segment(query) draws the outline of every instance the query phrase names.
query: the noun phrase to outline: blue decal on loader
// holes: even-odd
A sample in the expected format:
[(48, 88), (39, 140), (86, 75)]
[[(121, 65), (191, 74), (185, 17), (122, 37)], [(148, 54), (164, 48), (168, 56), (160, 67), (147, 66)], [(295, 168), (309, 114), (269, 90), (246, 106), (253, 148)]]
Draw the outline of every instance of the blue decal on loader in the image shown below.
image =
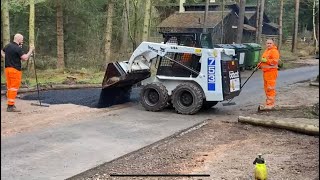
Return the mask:
[(215, 59), (211, 57), (209, 58), (208, 59), (208, 91), (215, 91)]

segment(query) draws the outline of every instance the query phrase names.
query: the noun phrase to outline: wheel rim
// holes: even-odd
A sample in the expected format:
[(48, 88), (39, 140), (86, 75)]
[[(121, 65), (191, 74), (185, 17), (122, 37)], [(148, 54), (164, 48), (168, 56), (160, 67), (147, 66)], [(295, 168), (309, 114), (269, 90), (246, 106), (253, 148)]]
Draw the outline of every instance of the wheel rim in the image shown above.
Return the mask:
[(193, 103), (193, 98), (192, 94), (188, 91), (182, 91), (180, 94), (179, 100), (180, 104), (186, 107), (188, 107), (192, 105)]
[(145, 95), (147, 104), (152, 106), (153, 105), (157, 104), (159, 102), (160, 96), (158, 92), (154, 89), (150, 89), (146, 91)]

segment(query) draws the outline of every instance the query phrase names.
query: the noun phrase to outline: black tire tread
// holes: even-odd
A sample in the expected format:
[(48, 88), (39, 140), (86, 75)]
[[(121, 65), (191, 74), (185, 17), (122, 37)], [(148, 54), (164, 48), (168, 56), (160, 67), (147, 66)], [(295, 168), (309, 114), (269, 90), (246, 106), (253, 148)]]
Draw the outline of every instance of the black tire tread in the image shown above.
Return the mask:
[[(191, 83), (184, 83), (179, 85), (173, 90), (172, 97), (172, 103), (174, 108), (177, 113), (187, 115), (192, 115), (198, 112), (201, 108), (203, 104), (203, 99), (204, 95), (202, 90), (197, 84)], [(196, 96), (195, 100), (197, 101), (194, 103), (194, 107), (192, 107), (192, 109), (188, 111), (185, 111), (181, 110), (175, 102), (177, 102), (177, 98), (176, 93), (182, 88), (187, 88), (193, 92)]]
[[(155, 112), (163, 110), (167, 105), (169, 98), (168, 92), (166, 88), (163, 84), (159, 83), (151, 83), (146, 85), (142, 88), (142, 89), (140, 93), (140, 103), (147, 111), (151, 111)], [(157, 90), (158, 91), (160, 96), (160, 100), (163, 99), (160, 103), (154, 106), (150, 106), (145, 102), (143, 97), (144, 95), (144, 91), (148, 89), (148, 88), (152, 88)], [(162, 95), (162, 99), (161, 97)]]

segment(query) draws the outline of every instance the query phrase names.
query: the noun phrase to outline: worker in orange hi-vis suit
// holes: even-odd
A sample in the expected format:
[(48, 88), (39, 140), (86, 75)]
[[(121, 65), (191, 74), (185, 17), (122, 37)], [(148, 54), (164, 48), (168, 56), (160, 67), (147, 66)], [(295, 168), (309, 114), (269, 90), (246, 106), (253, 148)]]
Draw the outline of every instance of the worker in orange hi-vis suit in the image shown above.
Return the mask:
[(275, 104), (276, 90), (276, 81), (278, 74), (278, 63), (280, 56), (279, 52), (272, 39), (267, 39), (266, 44), (267, 49), (266, 49), (262, 55), (260, 66), (260, 70), (261, 68), (263, 72), (264, 85), (264, 89), (266, 96), (266, 101), (264, 107), (266, 109), (270, 109), (274, 108)]
[(23, 36), (20, 34), (16, 34), (14, 37), (13, 42), (12, 42), (8, 44), (1, 50), (1, 54), (5, 59), (5, 73), (7, 89), (7, 112), (19, 112), (21, 111), (17, 109), (15, 105), (15, 101), (19, 87), (20, 87), (22, 77), (21, 66), (21, 60), (28, 60), (32, 53), (35, 47), (31, 46), (30, 46), (28, 54), (24, 54), (22, 49), (23, 41)]

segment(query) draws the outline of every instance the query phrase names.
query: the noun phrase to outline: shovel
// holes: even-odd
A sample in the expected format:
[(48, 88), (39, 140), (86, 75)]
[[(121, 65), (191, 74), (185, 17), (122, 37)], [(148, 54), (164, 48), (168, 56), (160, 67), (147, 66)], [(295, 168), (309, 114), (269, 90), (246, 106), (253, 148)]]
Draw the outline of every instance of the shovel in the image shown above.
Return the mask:
[(34, 67), (35, 74), (37, 89), (38, 99), (39, 103), (31, 103), (31, 105), (36, 106), (49, 107), (49, 104), (45, 104), (41, 102), (40, 97), (39, 83), (38, 82), (36, 68), (35, 57), (34, 59), (35, 54), (33, 52), (32, 59), (33, 57)]

